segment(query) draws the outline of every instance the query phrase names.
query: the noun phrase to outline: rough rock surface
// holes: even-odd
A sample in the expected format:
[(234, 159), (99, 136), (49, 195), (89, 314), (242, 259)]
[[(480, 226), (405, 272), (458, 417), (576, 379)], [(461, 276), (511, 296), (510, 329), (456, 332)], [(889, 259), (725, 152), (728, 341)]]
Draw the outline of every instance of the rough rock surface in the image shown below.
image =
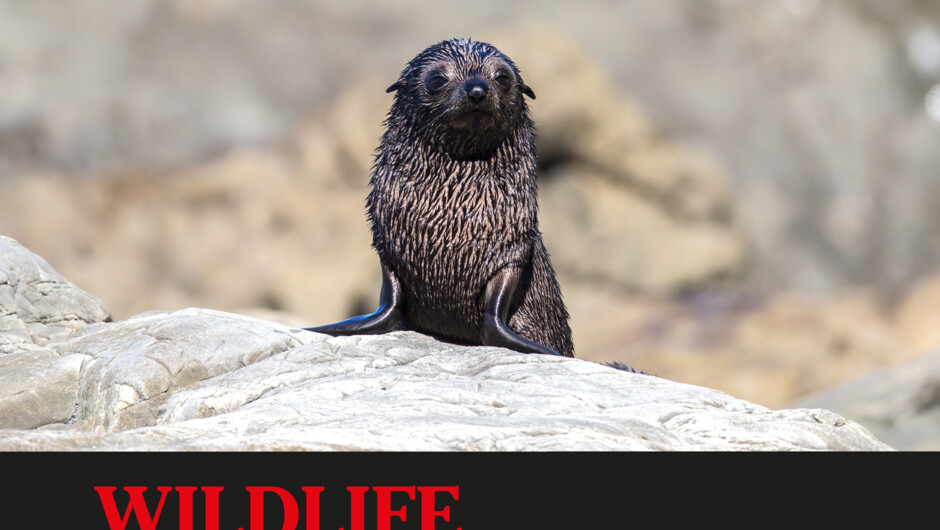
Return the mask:
[[(5, 302), (7, 316), (43, 314), (45, 322), (72, 322), (74, 331), (65, 339), (58, 330), (41, 346), (25, 342), (23, 330), (12, 326), (0, 336), (7, 344), (32, 344), (0, 352), (0, 450), (144, 449), (161, 450), (223, 449), (236, 450), (733, 450), (890, 450), (859, 426), (825, 410), (771, 410), (713, 390), (625, 372), (584, 360), (520, 354), (499, 348), (455, 346), (409, 331), (376, 336), (334, 338), (251, 317), (207, 309), (147, 312), (120, 322), (105, 322), (107, 311), (15, 241), (2, 237), (6, 285), (14, 302), (25, 296), (31, 303)], [(27, 297), (35, 277), (44, 278), (42, 292)], [(21, 308), (44, 308), (32, 313)]]
[(8, 237), (0, 236), (0, 427), (33, 428), (46, 424), (66, 421), (73, 414), (81, 356), (61, 356), (48, 349), (48, 345), (91, 323), (102, 322), (110, 319), (109, 313), (100, 300), (78, 288), (59, 274), (43, 259)]
[(91, 323), (105, 321), (111, 317), (101, 301), (78, 288), (59, 274), (44, 260), (31, 252), (11, 238), (0, 235), (0, 355), (18, 352), (36, 350), (51, 340), (63, 338), (72, 331)]
[(624, 372), (583, 360), (519, 354), (498, 348), (454, 346), (409, 331), (377, 336), (332, 338), (249, 317), (203, 309), (190, 309), (176, 312), (150, 312), (125, 321), (91, 326), (52, 348), (65, 359), (81, 358), (70, 365), (78, 384), (73, 395), (76, 415), (64, 424), (50, 424), (40, 431), (0, 430), (0, 450), (51, 449), (477, 450), (888, 450), (857, 425), (825, 410), (769, 410), (717, 391)]

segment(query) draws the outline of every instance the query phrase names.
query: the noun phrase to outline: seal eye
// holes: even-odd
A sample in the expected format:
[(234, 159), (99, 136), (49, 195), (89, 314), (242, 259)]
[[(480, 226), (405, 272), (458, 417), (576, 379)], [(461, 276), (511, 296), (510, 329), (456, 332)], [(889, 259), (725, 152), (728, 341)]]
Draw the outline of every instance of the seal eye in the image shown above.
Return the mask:
[(509, 90), (512, 85), (512, 77), (505, 72), (501, 72), (497, 74), (494, 80), (503, 90)]
[(427, 80), (427, 86), (430, 92), (434, 92), (438, 91), (445, 86), (448, 80), (444, 75), (440, 74), (432, 74)]

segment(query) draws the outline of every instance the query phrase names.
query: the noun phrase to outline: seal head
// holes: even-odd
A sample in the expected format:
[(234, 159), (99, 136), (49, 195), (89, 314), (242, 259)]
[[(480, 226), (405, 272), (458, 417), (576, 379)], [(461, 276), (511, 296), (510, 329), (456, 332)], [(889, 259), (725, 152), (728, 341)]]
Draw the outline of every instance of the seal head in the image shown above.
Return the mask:
[(535, 94), (523, 81), (515, 64), (505, 55), (490, 44), (464, 39), (456, 39), (439, 43), (424, 50), (408, 63), (395, 83), (388, 87), (387, 92), (397, 92), (390, 116), (391, 121), (400, 116), (403, 122), (387, 125), (408, 128), (426, 145), (446, 153), (456, 160), (478, 160), (486, 158), (518, 128), (531, 126), (523, 95), (535, 99)]

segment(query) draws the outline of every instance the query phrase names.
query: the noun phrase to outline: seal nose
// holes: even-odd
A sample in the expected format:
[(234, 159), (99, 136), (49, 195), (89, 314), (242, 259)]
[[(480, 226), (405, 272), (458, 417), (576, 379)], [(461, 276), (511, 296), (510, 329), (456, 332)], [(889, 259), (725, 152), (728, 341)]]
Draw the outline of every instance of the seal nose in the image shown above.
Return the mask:
[(469, 99), (476, 103), (480, 102), (487, 97), (488, 89), (488, 85), (484, 80), (474, 79), (464, 83), (464, 89)]

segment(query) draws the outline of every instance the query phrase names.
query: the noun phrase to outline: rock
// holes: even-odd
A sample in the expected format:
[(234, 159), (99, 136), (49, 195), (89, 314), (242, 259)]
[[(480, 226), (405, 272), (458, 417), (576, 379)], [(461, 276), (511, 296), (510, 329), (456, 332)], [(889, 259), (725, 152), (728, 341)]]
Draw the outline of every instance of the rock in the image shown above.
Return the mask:
[(935, 350), (891, 367), (873, 373), (840, 386), (817, 393), (796, 402), (794, 406), (807, 407), (825, 407), (863, 425), (876, 436), (900, 450), (916, 450), (935, 451), (940, 450), (940, 376), (940, 350)]
[[(769, 410), (717, 391), (624, 372), (588, 361), (521, 354), (498, 348), (455, 346), (410, 331), (374, 336), (332, 338), (252, 318), (204, 309), (190, 309), (172, 313), (152, 312), (118, 323), (94, 325), (53, 348), (71, 362), (84, 358), (78, 382), (76, 417), (56, 429), (0, 431), (0, 450), (195, 450), (679, 450), (879, 450), (890, 449), (854, 424), (824, 410)], [(12, 426), (13, 407), (3, 407), (0, 421)], [(36, 387), (40, 393), (54, 390), (45, 383)]]
[(139, 315), (118, 324), (87, 328), (69, 340), (53, 346), (60, 355), (85, 355), (89, 357), (82, 370), (80, 395), (93, 397), (79, 403), (75, 422), (78, 429), (116, 431), (159, 423), (163, 405), (172, 400), (176, 392), (204, 380), (230, 372), (301, 344), (285, 326), (231, 314), (215, 313), (210, 310), (184, 310), (169, 314), (156, 312)]
[(81, 367), (87, 356), (81, 354), (60, 356), (46, 350), (0, 355), (0, 429), (32, 429), (55, 424), (65, 424), (72, 419), (78, 399), (78, 384)]
[[(334, 338), (256, 318), (213, 310), (192, 308), (174, 312), (152, 311), (121, 321), (80, 326), (64, 339), (55, 334), (43, 346), (0, 355), (0, 450), (148, 449), (155, 450), (635, 450), (890, 450), (859, 426), (825, 410), (771, 410), (710, 389), (630, 373), (580, 359), (521, 354), (500, 348), (457, 346), (412, 332)], [(8, 266), (5, 282), (17, 296), (26, 280), (42, 274), (66, 284), (46, 263), (6, 238), (0, 240), (29, 268)], [(33, 298), (30, 307), (50, 308), (62, 299), (61, 290), (47, 289)], [(77, 312), (67, 305), (60, 313), (44, 313), (50, 323), (74, 319)]]
[(0, 235), (0, 356), (20, 351), (32, 351), (53, 340), (60, 339), (72, 332), (92, 323), (110, 320), (109, 312), (97, 298), (83, 291), (56, 272), (45, 260), (29, 251), (12, 238)]
[(60, 275), (44, 260), (9, 237), (0, 236), (0, 428), (30, 429), (49, 424), (67, 422), (73, 414), (77, 398), (79, 373), (84, 355), (58, 355), (49, 349), (49, 345), (90, 324), (111, 320), (109, 312), (97, 298), (83, 291)]
[(93, 449), (439, 450), (796, 450), (871, 450), (888, 448), (851, 423), (830, 412), (818, 410), (773, 411), (709, 389), (624, 372), (582, 360), (520, 354), (499, 348), (454, 346), (410, 331), (385, 335), (332, 338), (252, 318), (203, 309), (192, 309), (172, 313), (154, 312), (121, 322), (91, 327), (54, 347), (60, 354), (91, 356), (81, 371), (77, 418), (71, 426), (57, 430), (0, 432), (0, 449)]

